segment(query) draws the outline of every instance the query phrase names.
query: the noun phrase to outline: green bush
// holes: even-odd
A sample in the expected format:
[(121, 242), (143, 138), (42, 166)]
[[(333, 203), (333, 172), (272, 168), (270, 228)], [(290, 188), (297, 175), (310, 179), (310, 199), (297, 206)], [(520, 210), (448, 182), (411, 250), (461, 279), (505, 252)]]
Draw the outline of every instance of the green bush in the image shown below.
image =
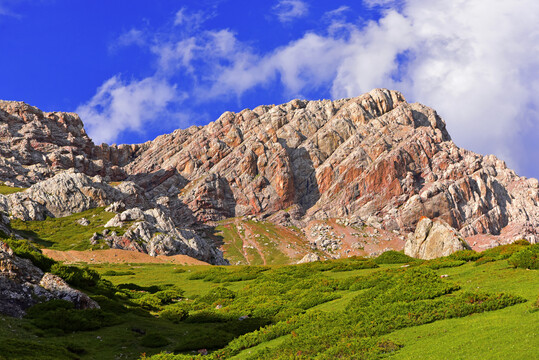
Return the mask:
[(159, 314), (160, 318), (162, 318), (170, 321), (174, 323), (178, 323), (188, 317), (189, 312), (185, 307), (172, 305), (167, 307), (162, 311)]
[(188, 280), (201, 280), (218, 283), (250, 280), (258, 278), (260, 274), (270, 269), (269, 267), (259, 266), (244, 266), (244, 267), (233, 269), (221, 267), (212, 267), (207, 270), (197, 272), (189, 276)]
[(209, 292), (202, 296), (197, 299), (197, 303), (214, 304), (218, 304), (222, 305), (230, 303), (236, 296), (236, 293), (229, 289), (224, 287), (217, 287), (209, 290)]
[(8, 245), (13, 251), (16, 255), (22, 258), (29, 259), (34, 265), (38, 267), (45, 272), (49, 272), (51, 268), (56, 262), (42, 254), (38, 249), (34, 247), (26, 240), (5, 239), (1, 240)]
[(537, 244), (515, 253), (508, 259), (509, 264), (516, 268), (535, 269), (539, 269), (539, 244)]
[(453, 267), (457, 267), (462, 265), (466, 263), (466, 261), (462, 260), (456, 260), (452, 259), (449, 257), (441, 257), (443, 258), (438, 258), (431, 260), (426, 261), (423, 265), (429, 268), (434, 269), (448, 268)]
[(164, 290), (153, 293), (149, 293), (145, 294), (140, 297), (134, 299), (133, 302), (141, 306), (142, 308), (153, 311), (161, 310), (163, 306), (172, 303), (172, 302), (180, 299), (183, 295), (183, 291), (179, 289), (167, 289), (169, 290)]
[(99, 274), (95, 271), (88, 268), (80, 268), (73, 266), (68, 266), (57, 263), (51, 267), (50, 272), (55, 275), (59, 276), (71, 285), (80, 288), (90, 288), (96, 286), (100, 278)]
[(61, 277), (70, 285), (80, 289), (94, 294), (103, 295), (110, 298), (114, 298), (117, 288), (109, 281), (101, 278), (98, 272), (87, 267), (81, 268), (74, 266), (67, 266), (59, 263), (55, 263), (50, 270), (51, 273)]
[(472, 250), (461, 250), (449, 255), (449, 258), (454, 260), (471, 261), (475, 261), (482, 257), (483, 255)]
[(475, 261), (474, 266), (479, 266), (486, 263), (491, 262), (495, 262), (493, 261), (499, 260), (495, 257), (491, 256), (482, 256), (482, 257)]
[(76, 352), (70, 352), (69, 345), (65, 348), (59, 345), (34, 341), (29, 339), (5, 338), (0, 339), (0, 360), (10, 360), (14, 359), (21, 360), (33, 360), (38, 358), (41, 360), (72, 360), (79, 359)]
[(530, 246), (529, 242), (525, 240), (519, 240), (511, 244), (498, 246), (497, 246), (490, 249), (486, 250), (481, 253), (482, 257), (495, 258), (493, 259), (500, 260), (507, 259), (513, 254)]
[(108, 270), (101, 275), (106, 276), (120, 276), (135, 275), (135, 272), (133, 271), (122, 271)]
[(384, 252), (376, 258), (374, 259), (375, 263), (380, 264), (401, 264), (405, 263), (414, 262), (418, 260), (416, 259), (411, 257), (407, 255), (406, 255), (402, 252), (391, 250)]

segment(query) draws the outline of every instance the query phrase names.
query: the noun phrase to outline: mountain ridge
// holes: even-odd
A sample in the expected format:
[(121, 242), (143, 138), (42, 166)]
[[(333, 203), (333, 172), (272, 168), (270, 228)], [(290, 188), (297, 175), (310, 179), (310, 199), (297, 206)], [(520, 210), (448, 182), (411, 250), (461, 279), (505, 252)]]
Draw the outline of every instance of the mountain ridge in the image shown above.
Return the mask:
[(331, 219), (347, 219), (403, 237), (413, 231), (421, 217), (440, 218), (457, 229), (472, 244), (476, 242), (487, 247), (525, 238), (534, 244), (538, 240), (539, 212), (539, 181), (518, 176), (494, 155), (483, 156), (457, 147), (452, 141), (444, 122), (433, 109), (417, 103), (409, 104), (399, 91), (377, 89), (355, 98), (317, 101), (295, 100), (279, 105), (264, 105), (236, 113), (226, 112), (208, 125), (179, 129), (142, 144), (128, 145), (95, 145), (84, 131), (82, 121), (73, 113), (45, 113), (24, 103), (0, 102), (2, 157), (0, 180), (13, 185), (32, 185), (70, 168), (90, 176), (100, 176), (106, 181), (133, 182), (147, 198), (143, 209), (161, 208), (178, 227), (198, 227), (231, 218), (253, 216), (278, 224), (306, 229), (312, 221)]

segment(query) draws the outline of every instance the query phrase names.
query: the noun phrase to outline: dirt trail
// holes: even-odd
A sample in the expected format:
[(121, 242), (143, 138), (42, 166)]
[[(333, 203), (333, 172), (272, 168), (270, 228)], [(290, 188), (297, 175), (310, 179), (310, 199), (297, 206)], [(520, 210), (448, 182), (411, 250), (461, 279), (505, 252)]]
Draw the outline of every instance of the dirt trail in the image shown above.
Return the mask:
[(42, 249), (43, 253), (54, 260), (69, 263), (79, 262), (88, 263), (169, 263), (189, 265), (211, 265), (205, 262), (185, 255), (165, 256), (161, 255), (156, 257), (151, 256), (147, 254), (133, 251), (114, 249), (87, 251), (77, 251), (73, 250), (67, 251), (63, 251), (48, 249)]

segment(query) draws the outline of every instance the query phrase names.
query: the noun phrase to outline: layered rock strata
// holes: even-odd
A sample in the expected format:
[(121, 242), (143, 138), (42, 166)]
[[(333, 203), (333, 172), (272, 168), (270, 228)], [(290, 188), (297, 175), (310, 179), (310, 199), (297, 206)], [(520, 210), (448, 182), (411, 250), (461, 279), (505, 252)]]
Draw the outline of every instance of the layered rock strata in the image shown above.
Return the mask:
[[(195, 228), (201, 224), (238, 216), (253, 215), (300, 227), (318, 219), (354, 217), (371, 226), (404, 236), (413, 231), (422, 216), (442, 219), (466, 238), (485, 236), (493, 243), (500, 244), (524, 238), (533, 243), (538, 241), (539, 215), (539, 181), (518, 176), (501, 161), (492, 155), (484, 156), (459, 148), (452, 142), (444, 122), (433, 109), (417, 103), (408, 103), (399, 92), (376, 88), (368, 93), (352, 99), (312, 101), (295, 100), (282, 105), (261, 106), (236, 113), (226, 112), (217, 120), (205, 126), (178, 130), (141, 145), (95, 146), (87, 136), (77, 115), (64, 113), (45, 113), (24, 103), (0, 101), (0, 137), (3, 147), (0, 180), (15, 184), (31, 185), (69, 168), (90, 176), (100, 175), (104, 180), (131, 182), (143, 190), (147, 204), (125, 204), (127, 209), (137, 206), (144, 211), (159, 207), (178, 228)], [(105, 202), (127, 201), (131, 198), (108, 197)], [(17, 201), (29, 203), (23, 195), (11, 196)], [(36, 212), (55, 213), (47, 208)]]

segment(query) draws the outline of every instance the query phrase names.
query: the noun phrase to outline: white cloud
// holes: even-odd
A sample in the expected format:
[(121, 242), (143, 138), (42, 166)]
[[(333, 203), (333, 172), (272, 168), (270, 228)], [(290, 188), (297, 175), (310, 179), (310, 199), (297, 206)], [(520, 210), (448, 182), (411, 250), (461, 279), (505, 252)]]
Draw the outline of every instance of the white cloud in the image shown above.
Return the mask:
[(208, 16), (201, 12), (190, 12), (184, 7), (176, 13), (174, 21), (174, 25), (186, 27), (194, 30), (207, 20)]
[(78, 107), (76, 111), (83, 120), (90, 136), (96, 143), (111, 142), (116, 139), (121, 132), (126, 130), (141, 131), (149, 123), (157, 121), (159, 116), (165, 111), (168, 104), (177, 97), (175, 88), (165, 81), (152, 77), (146, 78), (140, 81), (134, 81), (127, 83), (123, 82), (117, 75), (104, 82), (90, 101)]
[(133, 28), (126, 32), (120, 35), (120, 36), (114, 45), (115, 46), (129, 46), (131, 45), (144, 46), (146, 42), (146, 39), (144, 34), (143, 31), (136, 29)]
[(274, 13), (276, 14), (279, 19), (279, 21), (284, 23), (289, 22), (297, 18), (305, 17), (308, 13), (308, 5), (306, 2), (299, 0), (280, 0), (273, 8)]

